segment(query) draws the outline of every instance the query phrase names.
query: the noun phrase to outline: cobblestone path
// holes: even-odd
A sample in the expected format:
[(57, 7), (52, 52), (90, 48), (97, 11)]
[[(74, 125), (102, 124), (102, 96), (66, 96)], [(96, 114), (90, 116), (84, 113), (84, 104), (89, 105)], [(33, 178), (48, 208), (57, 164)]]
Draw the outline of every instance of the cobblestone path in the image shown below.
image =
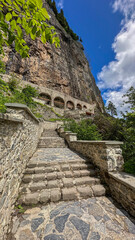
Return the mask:
[(48, 205), (44, 206), (38, 206), (33, 208), (27, 209), (24, 213), (13, 217), (11, 232), (10, 232), (8, 240), (101, 240), (135, 240), (135, 226), (128, 216), (124, 210), (118, 208), (113, 204), (112, 200), (105, 197), (100, 197), (96, 198), (91, 198), (86, 200), (66, 202), (61, 202), (56, 204), (52, 203)]

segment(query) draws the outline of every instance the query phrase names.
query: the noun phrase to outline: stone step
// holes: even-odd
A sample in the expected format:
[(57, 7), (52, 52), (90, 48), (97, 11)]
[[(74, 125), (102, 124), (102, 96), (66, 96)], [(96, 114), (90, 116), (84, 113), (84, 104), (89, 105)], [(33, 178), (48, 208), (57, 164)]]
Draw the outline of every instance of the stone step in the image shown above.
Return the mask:
[(23, 182), (22, 186), (21, 184), (20, 192), (23, 193), (29, 193), (43, 190), (44, 189), (60, 188), (60, 189), (73, 187), (77, 187), (85, 185), (92, 186), (101, 184), (100, 183), (100, 179), (96, 177), (86, 176), (78, 178), (65, 178), (65, 177), (58, 179), (44, 179), (44, 176), (38, 175), (36, 175), (34, 179), (33, 177), (32, 179), (27, 177)]
[(38, 147), (41, 148), (65, 148), (66, 146), (64, 139), (59, 137), (41, 137), (39, 140)]
[(58, 137), (58, 135), (56, 131), (55, 130), (47, 129), (49, 130), (44, 130), (42, 134), (42, 137)]
[[(73, 178), (80, 178), (80, 182), (82, 181), (83, 177), (95, 176), (96, 175), (96, 171), (92, 169), (90, 169), (88, 170), (71, 171), (56, 172), (58, 171), (54, 172), (50, 172), (40, 173), (38, 171), (32, 174), (25, 174), (23, 180), (24, 183), (29, 183), (33, 181), (34, 182), (43, 181), (47, 180), (47, 181), (51, 180), (62, 179), (62, 182), (64, 178), (65, 180), (65, 181), (70, 181), (75, 179)], [(69, 179), (70, 180), (67, 180), (65, 179)]]
[(36, 173), (44, 173), (58, 171), (74, 171), (81, 170), (94, 169), (94, 166), (92, 164), (83, 162), (74, 163), (73, 161), (66, 163), (68, 162), (52, 162), (48, 163), (44, 162), (37, 162), (29, 163), (25, 172), (25, 173), (29, 174)]
[(51, 172), (53, 171), (57, 171), (54, 169), (57, 169), (59, 167), (65, 170), (69, 170), (71, 167), (74, 171), (76, 167), (77, 171), (79, 169), (85, 169), (89, 168), (93, 169), (94, 167), (90, 162), (80, 158), (80, 159), (75, 160), (77, 161), (72, 160), (64, 161), (51, 161), (49, 162), (45, 161), (41, 161), (31, 160), (27, 166), (27, 171), (30, 168), (34, 170), (33, 168), (42, 168), (40, 167), (45, 168), (49, 167), (50, 170), (51, 168)]
[(26, 193), (21, 195), (21, 196), (18, 201), (19, 204), (29, 205), (30, 206), (34, 204), (46, 204), (50, 202), (66, 201), (73, 200), (78, 200), (84, 198), (95, 197), (104, 196), (105, 194), (105, 188), (100, 184), (96, 184), (98, 185), (91, 185), (93, 186), (87, 185), (83, 185), (75, 187), (76, 186), (70, 187), (64, 187), (62, 188), (56, 187), (49, 189), (44, 189), (40, 191)]

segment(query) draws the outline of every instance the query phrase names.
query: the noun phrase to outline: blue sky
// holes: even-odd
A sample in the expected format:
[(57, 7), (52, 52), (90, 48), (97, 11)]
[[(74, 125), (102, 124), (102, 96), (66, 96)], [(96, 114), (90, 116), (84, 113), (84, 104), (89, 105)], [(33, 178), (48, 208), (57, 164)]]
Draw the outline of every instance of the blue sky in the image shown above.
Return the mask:
[(108, 101), (112, 101), (118, 109), (118, 111), (127, 109), (121, 106), (122, 100), (122, 95), (128, 90), (130, 86), (135, 86), (135, 0), (66, 0), (56, 0), (58, 8), (62, 7), (64, 11), (66, 17), (71, 28), (83, 39), (83, 43), (85, 50), (86, 55), (90, 61), (91, 70), (102, 93), (102, 96), (107, 105)]

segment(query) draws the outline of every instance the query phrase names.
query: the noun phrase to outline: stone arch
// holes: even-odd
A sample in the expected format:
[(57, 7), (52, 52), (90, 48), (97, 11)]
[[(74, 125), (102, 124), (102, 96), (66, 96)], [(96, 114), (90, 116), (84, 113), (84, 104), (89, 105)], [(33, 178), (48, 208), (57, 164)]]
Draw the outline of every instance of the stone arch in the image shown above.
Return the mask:
[(84, 104), (83, 109), (86, 110), (87, 108), (86, 104), (85, 106)]
[(78, 103), (77, 105), (77, 109), (82, 110), (82, 108), (81, 104)]
[(66, 108), (68, 108), (70, 110), (74, 110), (74, 103), (71, 101), (67, 101)]
[(49, 94), (45, 93), (40, 93), (39, 96), (40, 99), (45, 101), (46, 104), (51, 105), (51, 96)]
[(64, 104), (65, 104), (64, 100), (60, 97), (55, 97), (54, 102), (54, 106), (60, 108), (64, 109)]

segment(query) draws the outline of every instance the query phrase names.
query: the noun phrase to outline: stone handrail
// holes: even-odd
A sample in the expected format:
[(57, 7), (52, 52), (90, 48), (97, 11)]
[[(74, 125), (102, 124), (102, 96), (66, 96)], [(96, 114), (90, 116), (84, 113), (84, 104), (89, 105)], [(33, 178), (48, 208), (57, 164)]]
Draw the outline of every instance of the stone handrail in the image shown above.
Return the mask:
[(124, 162), (122, 155), (122, 150), (120, 149), (120, 145), (124, 143), (117, 141), (87, 141), (77, 140), (77, 135), (76, 133), (66, 132), (64, 131), (64, 127), (62, 127), (58, 126), (58, 132), (60, 136), (64, 138), (67, 142), (70, 148), (82, 154), (86, 157), (93, 161), (93, 164), (98, 167), (99, 167), (101, 172), (105, 172), (120, 171), (122, 170)]
[(10, 109), (17, 109), (15, 110), (20, 109), (26, 111), (38, 124), (39, 122), (39, 121), (27, 106), (23, 104), (17, 103), (6, 103), (5, 106)]

